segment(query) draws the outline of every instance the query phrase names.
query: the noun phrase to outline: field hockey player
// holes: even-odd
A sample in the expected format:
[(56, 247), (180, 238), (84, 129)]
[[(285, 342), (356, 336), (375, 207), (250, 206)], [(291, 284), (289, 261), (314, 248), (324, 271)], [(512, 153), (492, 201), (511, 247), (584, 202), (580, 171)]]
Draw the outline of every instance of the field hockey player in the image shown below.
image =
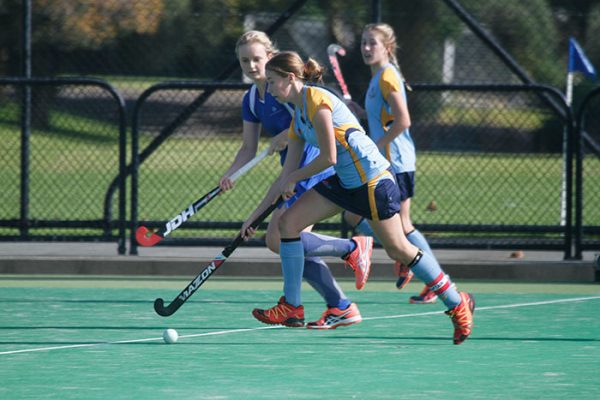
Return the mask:
[[(234, 187), (230, 175), (255, 156), (261, 129), (271, 136), (270, 153), (279, 152), (282, 165), (286, 158), (288, 137), (287, 133), (292, 117), (293, 109), (289, 104), (279, 102), (268, 93), (265, 72), (265, 64), (277, 51), (269, 38), (263, 31), (250, 31), (243, 34), (239, 39), (236, 46), (236, 53), (243, 73), (254, 82), (243, 98), (242, 112), (243, 120), (243, 142), (232, 164), (220, 180), (219, 185), (224, 192)], [(368, 279), (372, 246), (372, 237), (359, 237), (354, 240), (332, 238), (326, 246), (321, 246), (304, 258), (301, 276), (324, 298), (327, 307), (321, 318), (306, 326), (312, 329), (333, 329), (339, 326), (354, 324), (363, 321), (358, 307), (348, 299), (334, 278), (329, 268), (320, 256), (340, 256), (346, 260), (346, 264), (355, 271), (357, 288), (362, 288)], [(328, 168), (296, 182), (294, 196), (289, 197), (284, 205), (273, 212), (267, 229), (266, 242), (269, 249), (276, 253), (280, 250), (278, 225), (281, 217), (290, 206), (304, 193), (323, 179), (333, 174), (333, 168)], [(303, 166), (311, 162), (319, 153), (319, 149), (308, 144), (302, 150), (298, 165)], [(304, 315), (300, 315), (276, 322), (290, 326), (304, 326)], [(319, 235), (308, 233), (313, 226), (304, 227), (306, 241)], [(282, 298), (282, 306), (286, 306), (287, 300)], [(294, 303), (296, 299), (286, 299)], [(324, 236), (321, 242), (328, 239)]]
[[(279, 226), (281, 240), (280, 251), (284, 283), (285, 304), (281, 302), (269, 309), (255, 309), (252, 314), (262, 322), (271, 323), (303, 318), (301, 295), (301, 282), (304, 264), (304, 254), (312, 249), (305, 246), (319, 246), (318, 237), (308, 242), (301, 237), (302, 231), (308, 226), (335, 215), (345, 209), (366, 218), (389, 256), (394, 260), (408, 265), (416, 276), (425, 282), (445, 304), (454, 327), (453, 342), (460, 345), (471, 333), (473, 322), (474, 299), (472, 295), (457, 291), (434, 257), (410, 243), (403, 234), (400, 216), (400, 194), (388, 161), (382, 156), (374, 142), (369, 138), (356, 118), (342, 101), (327, 91), (307, 84), (321, 80), (323, 68), (311, 58), (305, 63), (296, 52), (282, 52), (272, 57), (265, 67), (269, 91), (279, 102), (291, 102), (296, 108), (289, 132), (288, 154), (281, 173), (272, 185), (266, 197), (242, 227), (241, 234), (250, 236), (255, 232), (249, 228), (252, 220), (281, 195), (285, 198), (294, 196), (296, 183), (333, 166), (336, 174), (320, 182), (304, 194), (280, 217)], [(319, 156), (304, 166), (298, 167), (306, 143), (320, 148)]]

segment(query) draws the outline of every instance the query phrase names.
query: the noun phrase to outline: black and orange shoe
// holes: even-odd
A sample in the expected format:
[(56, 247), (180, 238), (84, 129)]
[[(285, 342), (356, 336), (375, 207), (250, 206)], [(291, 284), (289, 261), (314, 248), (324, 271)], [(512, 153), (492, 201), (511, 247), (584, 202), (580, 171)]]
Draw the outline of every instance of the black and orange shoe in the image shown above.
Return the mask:
[(475, 302), (474, 298), (471, 294), (460, 291), (461, 303), (452, 309), (445, 312), (451, 319), (454, 326), (454, 332), (453, 341), (455, 345), (459, 345), (467, 339), (472, 332), (473, 322), (473, 315), (475, 307)]
[(304, 309), (302, 305), (295, 307), (287, 303), (285, 298), (283, 295), (279, 300), (277, 305), (271, 308), (265, 310), (256, 308), (252, 311), (252, 315), (261, 322), (272, 325), (283, 325), (289, 327), (304, 327)]
[(398, 261), (396, 261), (394, 266), (394, 270), (395, 274), (398, 278), (396, 284), (397, 289), (401, 290), (408, 284), (414, 275), (414, 274), (409, 267)]
[(418, 296), (411, 296), (409, 299), (409, 303), (412, 304), (432, 304), (436, 302), (437, 298), (437, 296), (434, 291), (432, 291), (426, 284), (425, 286)]
[(319, 320), (307, 323), (307, 329), (319, 329), (323, 330), (330, 329), (335, 329), (340, 326), (346, 326), (358, 323), (362, 321), (362, 317), (355, 303), (351, 303), (349, 307), (343, 310), (336, 307), (327, 308), (323, 313), (321, 318)]
[(365, 285), (369, 276), (371, 265), (371, 258), (373, 247), (373, 238), (368, 236), (356, 236), (351, 238), (356, 244), (356, 248), (344, 257), (343, 258), (347, 266), (353, 269), (355, 274), (355, 285), (358, 290), (361, 290)]

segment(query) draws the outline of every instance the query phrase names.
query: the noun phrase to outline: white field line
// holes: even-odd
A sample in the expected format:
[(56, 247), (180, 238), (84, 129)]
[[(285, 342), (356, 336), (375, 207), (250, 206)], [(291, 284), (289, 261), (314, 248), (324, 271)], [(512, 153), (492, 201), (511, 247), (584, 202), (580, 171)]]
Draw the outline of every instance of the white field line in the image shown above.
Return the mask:
[[(0, 352), (0, 355), (8, 355), (22, 353), (26, 353), (67, 349), (93, 347), (104, 345), (124, 344), (157, 341), (163, 341), (162, 337), (106, 342), (46, 347)], [(476, 307), (476, 311), (513, 308), (544, 305), (587, 301), (600, 299), (600, 296), (592, 296), (588, 297), (583, 297), (544, 301), (538, 302), (522, 303), (492, 306), (482, 307)], [(282, 328), (282, 326), (269, 326), (263, 327), (227, 330), (203, 333), (199, 334), (182, 335), (178, 338), (188, 338), (230, 334), (263, 330)], [(429, 312), (415, 313), (363, 318), (363, 320), (376, 320), (402, 318), (441, 314), (445, 311), (433, 311)]]
[[(483, 310), (488, 310), (508, 308), (513, 308), (544, 305), (553, 304), (586, 301), (600, 299), (600, 296), (592, 296), (588, 297), (584, 297), (565, 299), (553, 300), (537, 302), (502, 305), (482, 307), (478, 307), (476, 304), (475, 312), (479, 312)], [(404, 318), (408, 317), (432, 315), (438, 314), (442, 314), (445, 312), (443, 311), (435, 311), (422, 313), (404, 314), (387, 316), (375, 317), (368, 317), (362, 319), (364, 320), (376, 320), (385, 319)]]
[[(35, 352), (56, 350), (77, 348), (90, 347), (94, 347), (102, 345), (120, 344), (139, 343), (143, 342), (162, 341), (163, 337), (150, 338), (118, 341), (90, 343), (84, 344), (70, 345), (46, 347), (0, 352), (0, 355), (7, 355), (11, 354)], [(267, 326), (269, 327), (264, 327), (240, 329), (220, 331), (211, 332), (199, 334), (183, 335), (179, 336), (179, 338), (185, 338), (228, 334), (278, 328), (282, 328), (282, 326)]]

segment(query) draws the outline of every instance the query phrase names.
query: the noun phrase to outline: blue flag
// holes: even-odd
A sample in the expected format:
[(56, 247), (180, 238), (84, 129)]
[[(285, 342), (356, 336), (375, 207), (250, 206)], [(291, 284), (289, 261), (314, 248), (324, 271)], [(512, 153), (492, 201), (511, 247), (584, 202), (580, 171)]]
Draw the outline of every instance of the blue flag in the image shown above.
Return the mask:
[(568, 72), (580, 72), (584, 73), (587, 77), (596, 78), (596, 71), (593, 65), (586, 56), (584, 52), (577, 42), (574, 38), (570, 38), (569, 43), (569, 59)]

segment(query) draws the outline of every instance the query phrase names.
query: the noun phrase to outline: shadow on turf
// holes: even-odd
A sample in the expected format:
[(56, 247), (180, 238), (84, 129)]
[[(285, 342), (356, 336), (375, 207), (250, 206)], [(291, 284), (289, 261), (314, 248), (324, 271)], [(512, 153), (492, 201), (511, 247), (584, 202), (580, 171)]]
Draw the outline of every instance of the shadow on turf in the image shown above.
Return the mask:
[[(155, 340), (142, 342), (129, 342), (125, 340), (122, 342), (95, 342), (78, 341), (74, 342), (62, 341), (26, 341), (0, 342), (0, 345), (43, 345), (48, 346), (93, 345), (103, 345), (107, 344), (114, 345), (165, 345), (161, 338)], [(600, 339), (572, 338), (510, 338), (469, 338), (467, 342), (480, 341), (501, 341), (546, 342), (600, 342)], [(341, 339), (368, 340), (380, 340), (384, 341), (405, 340), (446, 342), (450, 341), (448, 337), (409, 337), (403, 336), (393, 337), (371, 336), (336, 336), (325, 339), (337, 340)], [(199, 342), (183, 342), (180, 340), (177, 345), (191, 346), (208, 345), (214, 345), (214, 342), (209, 343)], [(248, 345), (248, 342), (220, 342), (218, 346), (243, 346)], [(252, 346), (261, 345), (270, 346), (274, 345), (272, 341), (262, 343), (258, 342), (252, 342)], [(325, 343), (313, 343), (311, 345), (330, 345)], [(363, 347), (372, 345), (372, 343), (366, 343), (362, 342)], [(284, 346), (294, 345), (295, 343), (286, 342)], [(295, 344), (300, 346), (306, 345), (306, 343), (303, 342)], [(185, 335), (181, 338), (186, 340)]]
[[(526, 338), (522, 337), (469, 337), (467, 342), (476, 341), (508, 341), (512, 342), (517, 341), (524, 341), (534, 342), (538, 341), (543, 342), (600, 342), (600, 339), (592, 338), (548, 338), (530, 337)], [(449, 337), (426, 337), (396, 336), (392, 337), (372, 336), (337, 336), (326, 338), (331, 340), (348, 339), (373, 340), (421, 340), (438, 341), (440, 340), (447, 341)]]
[[(60, 303), (88, 303), (111, 304), (153, 304), (154, 300), (124, 300), (114, 299), (110, 300), (106, 299), (4, 299), (0, 298), (0, 303), (9, 303), (13, 304), (22, 303), (51, 303), (55, 304)], [(264, 303), (259, 301), (251, 300), (206, 300), (198, 299), (196, 300), (188, 300), (185, 304), (243, 304), (254, 305)], [(360, 305), (384, 305), (389, 303), (385, 302), (361, 301)], [(304, 301), (303, 304), (308, 305), (315, 304), (322, 305), (324, 301)], [(164, 299), (167, 301), (168, 297)]]
[[(140, 326), (0, 326), (0, 330), (119, 330), (140, 331), (145, 330), (162, 332), (167, 324), (164, 325), (152, 327)], [(177, 329), (179, 332), (193, 330), (194, 332), (203, 331), (226, 331), (230, 330), (234, 331), (240, 329), (251, 329), (253, 328), (227, 327), (201, 327), (191, 326), (183, 327), (178, 325)]]

